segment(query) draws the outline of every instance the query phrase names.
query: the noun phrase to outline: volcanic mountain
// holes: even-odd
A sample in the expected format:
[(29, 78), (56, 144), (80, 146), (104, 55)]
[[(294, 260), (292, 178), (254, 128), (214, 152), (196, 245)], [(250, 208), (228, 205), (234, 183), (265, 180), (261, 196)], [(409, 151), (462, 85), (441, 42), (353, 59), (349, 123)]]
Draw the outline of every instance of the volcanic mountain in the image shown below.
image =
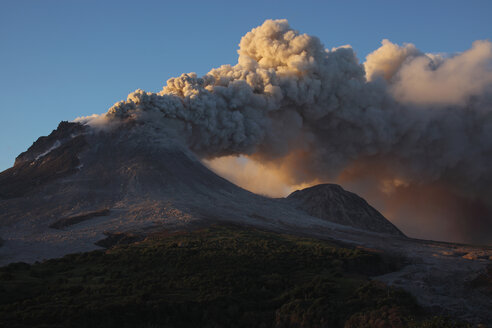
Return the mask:
[[(387, 283), (407, 289), (425, 306), (437, 306), (467, 319), (479, 318), (483, 323), (490, 319), (490, 299), (477, 291), (470, 291), (465, 283), (484, 271), (492, 251), (488, 248), (414, 240), (406, 237), (377, 211), (361, 198), (335, 185), (320, 185), (297, 191), (285, 198), (275, 199), (256, 195), (239, 187), (220, 177), (205, 167), (190, 149), (171, 133), (130, 120), (112, 127), (98, 128), (74, 122), (62, 122), (49, 136), (40, 138), (25, 152), (18, 156), (13, 167), (0, 173), (0, 237), (4, 244), (0, 248), (0, 264), (4, 265), (16, 261), (32, 262), (100, 248), (108, 238), (116, 236), (144, 236), (152, 232), (189, 230), (194, 227), (226, 222), (286, 233), (316, 237), (359, 247), (374, 249), (403, 258), (407, 264), (402, 270), (376, 278)], [(466, 307), (456, 299), (466, 299)]]
[(163, 229), (185, 228), (189, 224), (203, 224), (225, 221), (291, 231), (308, 231), (317, 227), (344, 231), (360, 229), (402, 237), (402, 233), (361, 198), (336, 186), (324, 185), (294, 193), (285, 199), (272, 199), (253, 194), (223, 179), (205, 167), (180, 141), (169, 136), (160, 137), (135, 123), (128, 123), (115, 129), (98, 131), (79, 123), (62, 122), (49, 136), (40, 138), (25, 152), (18, 156), (13, 167), (0, 174), (1, 237), (7, 241), (3, 249), (9, 249), (9, 254), (3, 254), (2, 263), (18, 260), (31, 261), (94, 248), (94, 242), (104, 238), (104, 233), (153, 231)]

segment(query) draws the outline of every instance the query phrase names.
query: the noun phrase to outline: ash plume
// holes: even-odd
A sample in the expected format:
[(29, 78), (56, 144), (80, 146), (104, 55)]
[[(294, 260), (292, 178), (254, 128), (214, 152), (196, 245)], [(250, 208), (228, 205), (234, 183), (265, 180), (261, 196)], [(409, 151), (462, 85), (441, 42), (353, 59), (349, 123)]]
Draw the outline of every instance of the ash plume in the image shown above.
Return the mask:
[[(348, 184), (365, 196), (370, 195), (382, 206), (383, 213), (390, 204), (385, 202), (404, 191), (406, 200), (413, 198), (406, 194), (433, 189), (446, 190), (455, 203), (462, 199), (468, 209), (476, 202), (486, 209), (491, 208), (492, 174), (488, 164), (492, 161), (492, 42), (476, 41), (468, 51), (452, 55), (425, 54), (411, 44), (400, 46), (384, 39), (381, 47), (369, 55), (362, 65), (350, 45), (326, 50), (318, 38), (294, 31), (285, 20), (268, 20), (248, 33), (240, 40), (237, 65), (224, 65), (199, 78), (194, 72), (170, 79), (160, 92), (154, 93), (137, 90), (129, 95), (126, 101), (116, 103), (105, 115), (78, 119), (98, 127), (128, 121), (135, 121), (158, 134), (173, 132), (199, 156), (220, 166), (220, 157), (243, 155), (278, 174), (288, 185), (299, 185), (322, 181), (336, 181)], [(468, 210), (459, 218), (465, 222), (475, 222), (476, 211)], [(485, 218), (487, 229), (492, 226), (488, 210), (478, 211)], [(395, 222), (399, 218), (388, 216)]]

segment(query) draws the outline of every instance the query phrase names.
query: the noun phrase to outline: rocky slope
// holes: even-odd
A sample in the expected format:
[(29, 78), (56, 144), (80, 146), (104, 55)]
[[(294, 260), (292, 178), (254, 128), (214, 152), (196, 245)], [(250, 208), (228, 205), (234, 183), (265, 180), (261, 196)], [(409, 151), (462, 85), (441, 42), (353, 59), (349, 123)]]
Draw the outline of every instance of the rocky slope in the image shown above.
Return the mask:
[(341, 186), (333, 184), (322, 184), (304, 189), (295, 191), (286, 198), (301, 209), (313, 216), (341, 224), (376, 232), (380, 232), (402, 236), (404, 235), (380, 213), (366, 202), (364, 199), (353, 193), (344, 190)]
[(343, 195), (325, 199), (325, 209), (346, 209), (338, 212), (307, 212), (291, 197), (284, 199), (272, 199), (253, 194), (227, 181), (209, 170), (183, 145), (170, 136), (157, 131), (131, 123), (109, 130), (98, 131), (76, 123), (63, 122), (47, 137), (41, 137), (25, 152), (18, 156), (14, 166), (0, 174), (0, 236), (6, 240), (5, 246), (0, 249), (0, 263), (22, 260), (29, 262), (95, 248), (94, 243), (104, 238), (104, 234), (129, 231), (149, 231), (183, 227), (191, 223), (203, 224), (224, 221), (247, 224), (288, 231), (308, 231), (315, 227), (322, 227), (344, 231), (353, 231), (354, 227), (367, 229), (352, 224), (345, 219), (351, 213), (367, 213), (364, 218), (375, 233), (396, 233), (387, 229), (378, 230), (386, 220), (376, 211), (368, 212), (365, 201), (334, 204), (347, 198)]
[(49, 136), (41, 137), (26, 151), (20, 154), (16, 159), (13, 167), (0, 173), (0, 199), (7, 199), (21, 197), (39, 190), (40, 187), (56, 180), (76, 173), (77, 168), (80, 163), (77, 155), (88, 145), (83, 134), (87, 128), (79, 124), (65, 122), (61, 122), (56, 130), (53, 131)]

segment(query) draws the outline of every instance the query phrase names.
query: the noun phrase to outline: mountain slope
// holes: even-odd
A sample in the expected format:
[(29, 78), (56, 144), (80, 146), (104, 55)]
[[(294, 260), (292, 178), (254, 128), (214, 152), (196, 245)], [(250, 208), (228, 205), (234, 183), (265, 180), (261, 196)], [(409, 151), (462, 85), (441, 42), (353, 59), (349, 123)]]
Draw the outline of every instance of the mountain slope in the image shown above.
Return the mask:
[[(318, 227), (350, 232), (354, 227), (338, 225), (332, 216), (314, 215), (296, 207), (290, 199), (272, 199), (253, 194), (223, 179), (208, 169), (183, 145), (169, 132), (160, 131), (132, 122), (105, 130), (98, 130), (76, 123), (63, 122), (47, 137), (41, 137), (26, 151), (17, 158), (14, 166), (0, 174), (0, 236), (6, 240), (4, 248), (0, 248), (0, 264), (20, 260), (29, 262), (77, 251), (95, 249), (94, 243), (103, 238), (106, 232), (147, 231), (166, 229), (178, 229), (192, 223), (206, 224), (221, 221), (235, 222), (288, 231), (309, 231)], [(365, 211), (356, 208), (363, 203), (351, 203), (346, 206), (355, 207), (355, 211)], [(377, 232), (394, 233), (393, 231), (372, 229)], [(365, 220), (372, 220), (371, 215), (366, 215)], [(386, 219), (376, 216), (378, 222)], [(347, 223), (341, 219), (337, 223)], [(345, 206), (340, 203), (337, 208)]]
[(40, 186), (58, 179), (75, 173), (77, 166), (80, 164), (77, 155), (88, 145), (82, 133), (87, 129), (83, 125), (66, 122), (61, 122), (56, 130), (46, 137), (40, 137), (27, 151), (20, 154), (16, 159), (14, 166), (0, 173), (0, 199), (6, 199), (20, 197), (38, 190)]
[(338, 223), (372, 231), (385, 233), (403, 236), (403, 234), (380, 213), (366, 202), (364, 199), (353, 193), (344, 190), (341, 186), (333, 184), (322, 184), (296, 191), (290, 194), (287, 199), (292, 201), (299, 208), (305, 211), (310, 215)]

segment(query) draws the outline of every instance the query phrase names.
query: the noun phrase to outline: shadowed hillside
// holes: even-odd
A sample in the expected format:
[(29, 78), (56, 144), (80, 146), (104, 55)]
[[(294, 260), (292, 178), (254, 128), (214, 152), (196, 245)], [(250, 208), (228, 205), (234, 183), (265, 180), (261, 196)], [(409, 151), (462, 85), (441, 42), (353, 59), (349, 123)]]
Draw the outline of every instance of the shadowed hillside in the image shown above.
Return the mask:
[(287, 199), (312, 216), (332, 221), (338, 223), (372, 231), (381, 232), (395, 235), (404, 236), (401, 232), (379, 212), (367, 203), (364, 199), (353, 193), (345, 190), (340, 186), (335, 184), (321, 184), (305, 189), (296, 191), (289, 195)]
[(73, 255), (32, 265), (17, 263), (0, 269), (0, 321), (11, 327), (263, 327), (456, 327), (444, 318), (426, 319), (426, 314), (408, 293), (368, 279), (371, 275), (381, 274), (397, 269), (399, 260), (354, 248), (341, 247), (328, 242), (233, 226), (215, 226), (207, 229), (170, 234), (162, 233), (149, 236), (143, 241), (128, 245), (120, 245), (107, 250)]

